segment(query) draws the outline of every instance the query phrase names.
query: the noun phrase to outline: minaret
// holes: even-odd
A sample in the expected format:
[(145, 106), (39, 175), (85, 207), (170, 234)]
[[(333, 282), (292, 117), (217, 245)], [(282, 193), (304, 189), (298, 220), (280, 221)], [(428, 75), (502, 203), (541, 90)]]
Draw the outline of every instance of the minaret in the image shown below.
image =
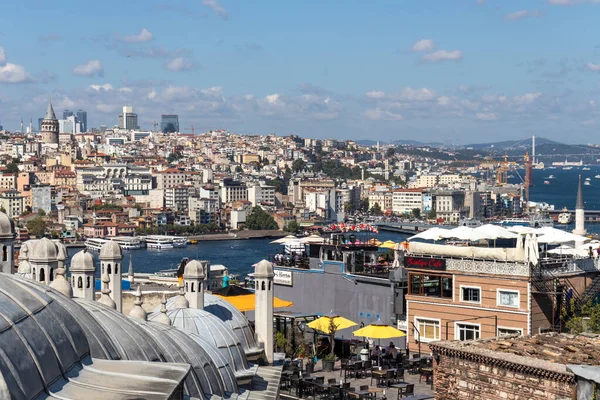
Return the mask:
[(132, 262), (132, 254), (130, 253), (129, 267), (128, 270), (128, 279), (131, 284), (135, 283), (134, 282), (134, 274)]
[(185, 296), (188, 301), (190, 308), (204, 309), (204, 297), (206, 272), (209, 267), (209, 261), (202, 261), (192, 260), (186, 264), (183, 276), (185, 284)]
[(145, 310), (144, 310), (142, 306), (143, 302), (142, 297), (141, 287), (142, 286), (138, 285), (135, 295), (136, 300), (134, 302), (134, 306), (131, 310), (129, 314), (130, 317), (146, 321), (147, 319), (147, 314)]
[(154, 322), (160, 323), (164, 325), (171, 326), (172, 324), (171, 320), (167, 314), (167, 310), (166, 306), (167, 302), (165, 293), (162, 294), (160, 314), (151, 321)]
[(102, 275), (102, 282), (103, 286), (101, 292), (102, 294), (98, 302), (107, 306), (111, 308), (116, 309), (116, 305), (114, 301), (110, 296), (111, 291), (109, 287), (110, 281), (109, 275), (105, 273), (105, 274)]
[(24, 133), (23, 127), (24, 127), (23, 121), (23, 117), (22, 119), (21, 117), (20, 128), (21, 133)]
[(122, 312), (122, 260), (123, 258), (120, 246), (115, 241), (107, 241), (101, 248), (100, 252), (101, 270), (102, 275), (107, 274), (110, 280), (109, 287), (111, 295), (116, 305), (116, 309), (120, 312)]
[(87, 299), (85, 300), (95, 301), (95, 271), (96, 269), (93, 255), (85, 249), (73, 255), (70, 266), (71, 274), (71, 284), (73, 288), (73, 297)]
[(274, 297), (273, 290), (273, 283), (274, 273), (272, 263), (266, 260), (262, 260), (256, 265), (254, 274), (255, 282), (255, 331), (259, 341), (263, 343), (263, 347), (265, 352), (268, 363), (272, 363), (274, 357), (273, 350), (273, 301)]
[(575, 228), (573, 231), (574, 234), (583, 236), (586, 235), (585, 222), (585, 216), (583, 195), (582, 182), (581, 175), (579, 175), (578, 189), (575, 213)]

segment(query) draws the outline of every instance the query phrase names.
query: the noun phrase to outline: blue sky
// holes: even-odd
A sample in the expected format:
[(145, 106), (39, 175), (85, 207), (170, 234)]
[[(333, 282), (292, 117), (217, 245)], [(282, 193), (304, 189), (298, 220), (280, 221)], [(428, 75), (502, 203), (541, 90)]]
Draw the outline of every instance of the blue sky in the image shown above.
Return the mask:
[(565, 142), (594, 143), (600, 122), (600, 24), (600, 0), (514, 0), (324, 1), (248, 1), (210, 0), (155, 2), (149, 0), (86, 2), (65, 1), (21, 1), (3, 2), (0, 32), (0, 120), (7, 129), (17, 129), (21, 120), (43, 116), (50, 95), (58, 113), (64, 109), (86, 109), (90, 126), (115, 125), (120, 107), (132, 104), (144, 129), (164, 113), (179, 113), (182, 130), (222, 128), (241, 133), (298, 134), (305, 137), (386, 140), (409, 139), (463, 144), (536, 135)]

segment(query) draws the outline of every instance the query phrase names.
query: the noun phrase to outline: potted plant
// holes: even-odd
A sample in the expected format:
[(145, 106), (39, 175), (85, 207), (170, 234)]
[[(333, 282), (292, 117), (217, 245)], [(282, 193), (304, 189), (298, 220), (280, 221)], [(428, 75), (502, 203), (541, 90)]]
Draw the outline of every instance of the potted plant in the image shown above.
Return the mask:
[(329, 323), (328, 329), (330, 352), (322, 359), (323, 371), (333, 371), (336, 358), (334, 351), (335, 342), (334, 344), (335, 334), (337, 330), (337, 326), (334, 322), (334, 318), (330, 318)]

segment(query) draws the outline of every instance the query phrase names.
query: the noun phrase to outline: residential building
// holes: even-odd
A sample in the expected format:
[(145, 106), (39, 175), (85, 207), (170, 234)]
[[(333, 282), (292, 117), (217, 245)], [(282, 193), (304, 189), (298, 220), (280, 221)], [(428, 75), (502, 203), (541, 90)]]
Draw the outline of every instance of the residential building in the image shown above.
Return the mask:
[(18, 216), (22, 214), (24, 210), (24, 204), (23, 197), (19, 191), (15, 189), (10, 189), (0, 193), (0, 208), (4, 209), (9, 218), (13, 218)]
[(248, 200), (248, 189), (245, 183), (244, 183), (230, 179), (225, 179), (222, 183), (220, 190), (220, 200), (222, 204), (230, 203), (236, 201), (244, 200)]
[(444, 219), (445, 222), (454, 223), (458, 223), (463, 216), (464, 212), (465, 193), (462, 191), (454, 191), (452, 192), (438, 192), (435, 196), (435, 208), (437, 217)]
[(17, 179), (14, 173), (3, 173), (1, 174), (0, 175), (0, 190), (16, 189), (16, 181)]
[(195, 191), (192, 186), (178, 185), (180, 186), (171, 187), (164, 189), (165, 199), (165, 207), (171, 209), (172, 211), (186, 213), (188, 212), (188, 198), (194, 195)]
[(391, 212), (393, 205), (393, 193), (389, 191), (376, 191), (368, 193), (369, 209), (373, 208), (377, 203), (382, 211), (390, 210)]
[(439, 179), (439, 175), (420, 175), (415, 182), (415, 187), (420, 188), (434, 188), (438, 185)]
[(404, 215), (411, 214), (414, 209), (418, 209), (420, 213), (423, 212), (423, 191), (420, 189), (399, 189), (392, 192), (392, 213), (399, 215)]
[(275, 204), (275, 187), (263, 184), (253, 184), (248, 187), (248, 200), (252, 203), (253, 207), (262, 204), (271, 206)]
[(186, 172), (178, 169), (172, 168), (167, 169), (153, 172), (153, 176), (156, 181), (156, 189), (165, 189), (178, 186), (183, 185), (187, 183), (187, 177)]
[(32, 197), (32, 211), (37, 212), (41, 209), (47, 214), (51, 213), (52, 208), (51, 185), (35, 185), (31, 187)]

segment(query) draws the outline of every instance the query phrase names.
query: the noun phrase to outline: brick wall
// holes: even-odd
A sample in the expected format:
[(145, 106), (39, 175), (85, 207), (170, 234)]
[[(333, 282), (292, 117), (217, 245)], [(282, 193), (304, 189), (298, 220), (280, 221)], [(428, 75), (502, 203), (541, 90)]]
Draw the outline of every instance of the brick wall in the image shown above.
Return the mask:
[(575, 398), (575, 386), (570, 384), (527, 374), (520, 373), (515, 371), (452, 357), (440, 355), (440, 361), (434, 364), (435, 400), (496, 400), (500, 399), (517, 400), (571, 400)]

